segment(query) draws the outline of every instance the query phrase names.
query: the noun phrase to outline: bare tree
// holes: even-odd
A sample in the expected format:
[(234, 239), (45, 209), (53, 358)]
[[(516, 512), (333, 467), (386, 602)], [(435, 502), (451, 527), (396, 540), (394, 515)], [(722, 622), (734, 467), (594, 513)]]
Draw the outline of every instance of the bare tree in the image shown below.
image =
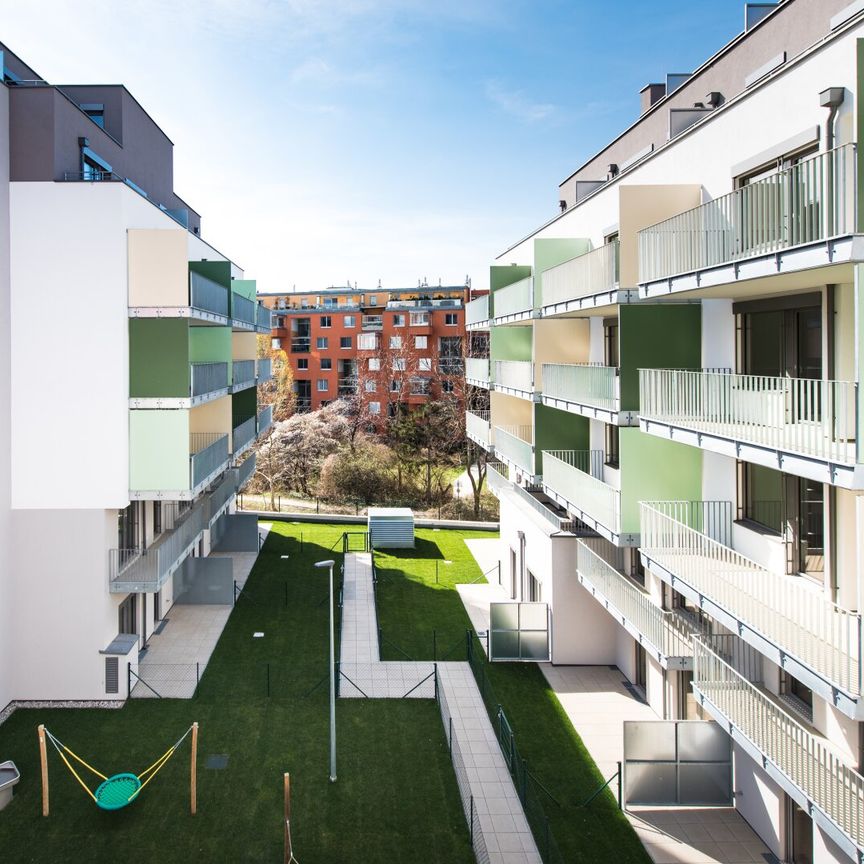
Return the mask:
[(273, 405), (273, 422), (284, 421), (296, 411), (296, 395), (293, 388), (293, 372), (285, 351), (281, 349), (272, 349), (267, 336), (259, 335), (257, 341), (257, 355), (259, 359), (271, 359), (271, 380), (259, 385), (258, 401), (260, 405)]

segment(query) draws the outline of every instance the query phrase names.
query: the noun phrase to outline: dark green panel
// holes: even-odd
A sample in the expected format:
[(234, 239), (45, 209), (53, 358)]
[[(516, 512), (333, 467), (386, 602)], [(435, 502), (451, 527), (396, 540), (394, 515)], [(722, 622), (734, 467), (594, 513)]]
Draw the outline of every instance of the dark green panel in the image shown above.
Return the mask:
[(542, 473), (542, 450), (588, 450), (590, 446), (589, 423), (587, 418), (540, 404), (535, 406), (535, 434), (536, 473)]
[(130, 319), (130, 396), (141, 398), (157, 397), (188, 398), (190, 386), (189, 325), (185, 319), (138, 319)]
[(232, 411), (233, 425), (236, 426), (253, 416), (257, 413), (257, 388), (251, 387), (232, 395)]
[(209, 261), (191, 261), (189, 265), (190, 270), (199, 273), (204, 276), (231, 289), (231, 266), (230, 262)]
[(490, 267), (490, 291), (494, 291), (514, 283), (531, 276), (532, 270), (531, 266), (527, 265), (509, 265), (505, 266), (494, 266)]
[(638, 370), (642, 368), (680, 368), (701, 369), (701, 308), (699, 304), (659, 305), (625, 305), (620, 307), (619, 321), (620, 357), (620, 387), (621, 409), (625, 411), (636, 411), (639, 407), (639, 393)]

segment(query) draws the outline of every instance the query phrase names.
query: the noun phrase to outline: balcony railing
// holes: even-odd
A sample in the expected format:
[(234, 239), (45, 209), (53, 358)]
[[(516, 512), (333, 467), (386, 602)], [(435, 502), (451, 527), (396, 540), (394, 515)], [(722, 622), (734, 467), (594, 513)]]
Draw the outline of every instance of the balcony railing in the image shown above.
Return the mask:
[(645, 591), (597, 553), (585, 541), (579, 540), (577, 544), (577, 573), (580, 581), (600, 602), (604, 602), (617, 619), (626, 621), (654, 647), (654, 653), (665, 657), (686, 658), (692, 656), (692, 631), (680, 617), (656, 605)]
[(358, 381), (357, 377), (348, 377), (338, 379), (338, 396), (347, 396), (354, 395), (357, 391), (358, 385)]
[(503, 489), (510, 488), (510, 483), (508, 478), (509, 472), (507, 467), (504, 463), (492, 462), (487, 462), (487, 473), (486, 480), (489, 491), (497, 496)]
[(484, 295), (467, 303), (465, 307), (466, 326), (476, 325), (488, 321), (490, 316), (490, 295)]
[(229, 289), (225, 286), (214, 281), (194, 271), (189, 272), (190, 303), (192, 307), (228, 318), (229, 310)]
[(307, 353), (310, 351), (311, 343), (311, 337), (295, 337), (291, 339), (291, 353)]
[(581, 451), (563, 450), (543, 451), (543, 484), (570, 506), (616, 535), (621, 533), (621, 492), (599, 479), (602, 475), (604, 454), (602, 450)]
[(257, 326), (268, 331), (272, 329), (272, 313), (270, 309), (262, 304), (256, 304), (256, 318)]
[(676, 370), (644, 369), (640, 371), (640, 417), (770, 449), (805, 455), (834, 462), (854, 464), (856, 456), (856, 423), (857, 387), (850, 382)]
[(502, 387), (532, 393), (534, 388), (534, 364), (529, 361), (494, 361), (494, 383)]
[(562, 515), (547, 504), (537, 498), (529, 489), (517, 484), (513, 484), (512, 489), (527, 505), (537, 513), (557, 531), (567, 532), (572, 530), (574, 526), (571, 517), (566, 512)]
[(268, 405), (258, 412), (257, 421), (258, 434), (259, 436), (265, 433), (272, 425), (273, 420), (272, 419), (273, 409), (272, 405)]
[(542, 364), (542, 387), (544, 396), (611, 412), (618, 412), (620, 408), (618, 368), (591, 364)]
[(490, 412), (487, 410), (477, 410), (473, 411), (466, 411), (466, 431), (472, 438), (480, 443), (483, 447), (488, 449), (492, 444), (492, 436), (490, 422)]
[(855, 232), (856, 191), (855, 144), (848, 144), (803, 161), (791, 167), (645, 229), (639, 232), (639, 282), (645, 283), (824, 240)]
[(511, 461), (525, 472), (531, 475), (535, 475), (534, 451), (533, 453), (534, 428), (530, 425), (507, 425), (503, 426), (495, 425), (492, 432), (496, 454), (503, 459)]
[(255, 384), (255, 360), (234, 360), (232, 363), (232, 377), (234, 390), (244, 386), (250, 386)]
[(224, 362), (207, 363), (192, 363), (190, 369), (191, 378), (190, 383), (192, 396), (196, 397), (222, 390), (228, 389), (228, 364)]
[(258, 383), (263, 383), (272, 380), (272, 360), (269, 358), (262, 358), (257, 360), (257, 379)]
[(215, 490), (210, 493), (206, 500), (206, 519), (209, 523), (225, 504), (235, 496), (237, 489), (237, 473), (234, 469), (225, 473), (223, 480)]
[(533, 310), (534, 303), (533, 296), (533, 277), (526, 278), (495, 291), (493, 304), (495, 320), (506, 316), (519, 315)]
[(363, 315), (361, 321), (361, 328), (365, 331), (378, 331), (383, 329), (383, 316), (377, 315)]
[(242, 489), (255, 472), (256, 462), (256, 455), (253, 451), (238, 468), (238, 491)]
[(438, 370), (441, 374), (448, 375), (462, 375), (464, 370), (464, 363), (462, 357), (439, 357), (438, 366)]
[(465, 375), (467, 379), (480, 382), (488, 387), (490, 380), (490, 362), (489, 358), (469, 358), (466, 359)]
[(196, 488), (228, 461), (229, 457), (229, 435), (220, 433), (191, 433), (190, 438), (190, 459), (191, 489)]
[(256, 304), (251, 300), (234, 292), (232, 298), (232, 317), (235, 322), (240, 322), (255, 325), (256, 321)]
[(431, 392), (431, 380), (427, 377), (412, 377), (410, 380), (410, 387), (409, 391), (410, 395), (419, 396), (429, 396)]
[(694, 688), (705, 700), (708, 711), (724, 724), (730, 723), (795, 787), (860, 848), (864, 845), (864, 777), (840, 759), (825, 741), (803, 726), (787, 713), (771, 698), (748, 681), (703, 642), (696, 639), (694, 654)]
[(256, 418), (254, 415), (234, 427), (232, 435), (232, 452), (235, 457), (255, 439), (256, 435)]
[[(642, 502), (641, 507), (641, 549), (643, 554), (696, 593), (794, 659), (846, 693), (856, 695), (861, 693), (861, 615), (843, 609), (803, 580), (770, 571), (684, 522), (693, 514), (711, 512), (707, 502)], [(705, 524), (698, 526), (706, 530), (713, 526)], [(722, 516), (715, 527), (727, 520)]]
[(615, 240), (596, 249), (578, 256), (542, 272), (542, 295), (541, 302), (543, 307), (567, 302), (615, 290), (619, 280), (619, 242)]

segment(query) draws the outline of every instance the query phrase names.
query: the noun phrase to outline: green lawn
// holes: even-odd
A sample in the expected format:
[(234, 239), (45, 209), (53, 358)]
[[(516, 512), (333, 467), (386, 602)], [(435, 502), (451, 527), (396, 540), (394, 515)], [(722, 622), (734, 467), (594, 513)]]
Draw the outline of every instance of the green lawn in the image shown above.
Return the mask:
[[(491, 663), (479, 662), (488, 677), (495, 702), (500, 702), (515, 733), (518, 749), (532, 775), (555, 797), (557, 805), (539, 793), (554, 838), (565, 862), (592, 864), (599, 861), (613, 861), (617, 864), (642, 864), (650, 859), (609, 791), (600, 795), (587, 809), (580, 806), (604, 781), (539, 668), (535, 664)], [(432, 628), (438, 631), (438, 645), (458, 644), (461, 636), (462, 651), (449, 659), (465, 659), (465, 632), (471, 625), (454, 585), (474, 580), (481, 572), (460, 538), (490, 536), (474, 532), (417, 530), (417, 549), (389, 554), (377, 553), (379, 623), (385, 638), (381, 654), (389, 660), (400, 656), (393, 646), (397, 646), (416, 659), (432, 659)], [(439, 560), (437, 583), (434, 561)], [(442, 565), (441, 560), (452, 560), (453, 565)]]
[[(14, 759), (23, 775), (12, 803), (0, 815), (0, 858), (4, 863), (84, 860), (88, 862), (280, 862), (282, 853), (282, 773), (292, 772), (295, 851), (302, 864), (470, 862), (473, 857), (437, 706), (426, 700), (341, 700), (337, 703), (338, 783), (328, 784), (327, 631), (326, 572), (312, 570), (312, 562), (334, 555), (329, 550), (345, 526), (276, 524), (204, 676), (197, 700), (133, 700), (121, 710), (18, 710), (0, 729), (0, 759)], [(41, 818), (36, 725), (44, 722), (63, 742), (107, 773), (143, 770), (195, 720), (200, 724), (198, 816), (189, 816), (187, 743), (132, 806), (112, 814), (100, 811), (77, 785), (54, 752), (51, 756), (51, 816)], [(210, 754), (227, 754), (230, 762), (224, 771), (204, 767)], [(253, 631), (264, 631), (264, 639), (252, 639)], [(303, 551), (296, 537), (303, 531)]]

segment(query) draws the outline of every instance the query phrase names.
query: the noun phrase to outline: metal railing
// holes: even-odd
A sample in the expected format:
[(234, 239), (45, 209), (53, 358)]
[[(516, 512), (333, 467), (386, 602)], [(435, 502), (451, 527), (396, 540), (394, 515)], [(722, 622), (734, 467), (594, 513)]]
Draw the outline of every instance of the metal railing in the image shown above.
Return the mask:
[(256, 465), (256, 455), (254, 452), (249, 455), (239, 467), (238, 472), (238, 491), (240, 491), (252, 476), (254, 474)]
[(448, 375), (462, 375), (464, 370), (464, 362), (462, 357), (439, 357), (438, 366), (438, 370), (441, 374)]
[(624, 618), (649, 641), (656, 651), (667, 657), (692, 657), (692, 633), (679, 617), (655, 604), (644, 590), (599, 555), (582, 540), (577, 540), (577, 574), (580, 582), (597, 597), (604, 599), (614, 611), (616, 618)]
[(232, 434), (232, 453), (235, 456), (253, 441), (256, 436), (256, 417), (253, 415), (234, 428)]
[(482, 443), (484, 447), (488, 448), (492, 443), (492, 437), (490, 421), (490, 412), (487, 410), (476, 410), (472, 411), (466, 411), (466, 432)]
[(262, 304), (256, 304), (256, 323), (258, 327), (270, 331), (272, 328), (272, 313), (270, 309)]
[(272, 405), (268, 405), (258, 412), (257, 419), (257, 434), (260, 435), (264, 433), (272, 426), (273, 418), (272, 419), (273, 409)]
[(531, 475), (535, 474), (535, 464), (533, 448), (534, 428), (530, 425), (494, 425), (492, 429), (495, 451), (500, 457), (511, 461)]
[(615, 412), (620, 411), (618, 368), (609, 366), (590, 364), (542, 364), (542, 389), (545, 396)]
[(825, 741), (801, 725), (772, 699), (744, 678), (698, 638), (694, 643), (694, 687), (716, 708), (711, 713), (720, 713), (719, 721), (731, 723), (799, 790), (859, 847), (864, 846), (864, 777), (838, 757)]
[(232, 320), (255, 325), (256, 321), (256, 306), (255, 302), (235, 292), (232, 292)]
[(534, 364), (530, 361), (494, 361), (494, 383), (498, 385), (527, 392), (533, 392), (534, 386)]
[(696, 592), (757, 632), (768, 641), (845, 692), (856, 695), (861, 693), (861, 615), (841, 608), (799, 577), (792, 577), (767, 570), (729, 547), (681, 521), (691, 510), (693, 502), (641, 502), (641, 548), (643, 553)]
[(517, 495), (530, 507), (558, 531), (569, 531), (573, 530), (573, 519), (568, 515), (561, 516), (540, 500), (530, 491), (521, 485), (513, 484), (512, 488)]
[(208, 496), (207, 501), (206, 519), (208, 523), (215, 517), (226, 503), (234, 497), (237, 491), (237, 474), (236, 469), (226, 472), (223, 480), (215, 490)]
[(257, 361), (257, 379), (258, 383), (263, 383), (272, 380), (272, 360), (269, 358), (259, 358)]
[(194, 489), (229, 460), (229, 435), (221, 433), (191, 433), (190, 438), (190, 460), (191, 488)]
[(490, 362), (489, 358), (476, 358), (470, 357), (466, 359), (465, 378), (482, 382), (487, 385), (491, 382), (490, 371)]
[(255, 360), (234, 360), (232, 363), (232, 382), (234, 387), (246, 385), (251, 385), (255, 383)]
[(855, 232), (856, 200), (855, 144), (848, 144), (809, 159), (640, 231), (638, 237), (640, 284), (822, 240)]
[(533, 310), (534, 305), (533, 296), (533, 277), (526, 278), (494, 291), (494, 318), (498, 318), (510, 315), (515, 315)]
[(600, 450), (583, 451), (561, 450), (544, 451), (542, 453), (542, 472), (544, 485), (573, 506), (616, 534), (621, 532), (621, 492), (602, 481), (604, 452)]
[(470, 326), (473, 324), (479, 324), (488, 321), (490, 317), (490, 295), (484, 295), (467, 303), (465, 307), (466, 326)]
[(228, 317), (229, 311), (229, 288), (195, 271), (190, 271), (189, 276), (190, 305), (194, 308), (222, 316)]
[(383, 316), (377, 315), (363, 315), (361, 319), (361, 329), (367, 331), (375, 331), (383, 329)]
[(619, 242), (615, 240), (596, 249), (573, 258), (542, 272), (541, 305), (546, 306), (563, 303), (601, 293), (613, 291), (619, 282)]
[(228, 385), (228, 362), (204, 362), (202, 363), (191, 363), (190, 368), (190, 379), (191, 395), (194, 397), (226, 389)]
[(792, 452), (836, 462), (854, 463), (856, 456), (856, 427), (857, 385), (852, 382), (678, 370), (642, 369), (640, 373), (640, 415), (647, 420), (654, 420), (777, 450)]
[(342, 396), (349, 395), (353, 395), (357, 392), (358, 386), (358, 378), (356, 377), (338, 378), (338, 395)]

